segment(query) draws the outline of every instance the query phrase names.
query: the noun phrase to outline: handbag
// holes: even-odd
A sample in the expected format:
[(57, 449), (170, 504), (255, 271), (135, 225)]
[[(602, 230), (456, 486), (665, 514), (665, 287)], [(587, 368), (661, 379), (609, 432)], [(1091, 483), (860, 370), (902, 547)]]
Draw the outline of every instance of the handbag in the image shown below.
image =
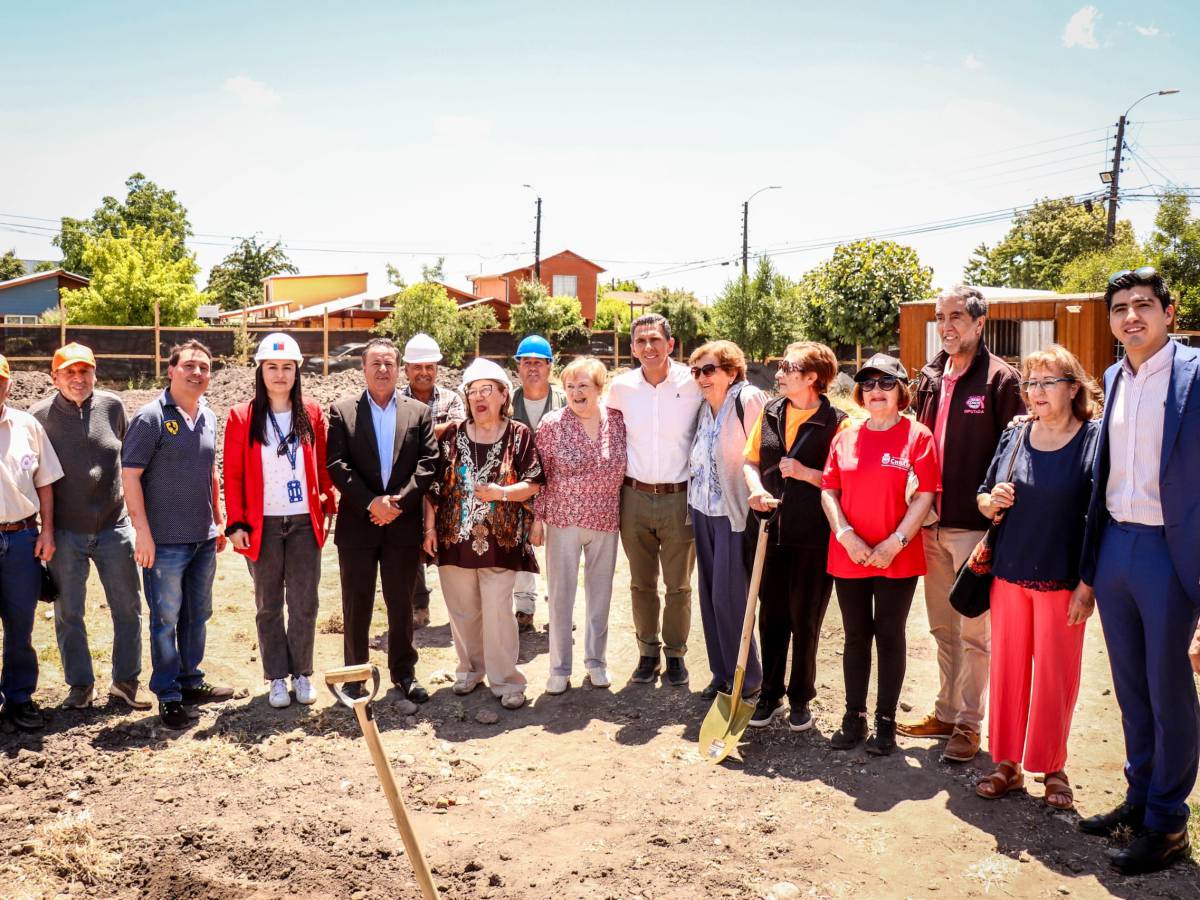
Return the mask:
[[(1001, 510), (993, 518), (983, 538), (979, 541), (958, 573), (949, 595), (949, 603), (955, 611), (967, 618), (975, 618), (990, 610), (990, 596), (993, 579), (992, 566), (996, 531), (1005, 511)], [(1024, 442), (1029, 423), (1025, 423), (1015, 442), (1003, 482), (1011, 481), (1017, 457)]]

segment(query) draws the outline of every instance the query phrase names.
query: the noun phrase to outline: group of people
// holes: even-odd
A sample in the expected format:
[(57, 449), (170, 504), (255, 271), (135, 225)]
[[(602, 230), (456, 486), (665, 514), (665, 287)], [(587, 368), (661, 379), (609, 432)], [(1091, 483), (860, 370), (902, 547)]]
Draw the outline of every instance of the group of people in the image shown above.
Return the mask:
[[(956, 286), (935, 301), (941, 352), (912, 380), (898, 359), (877, 353), (855, 372), (853, 399), (864, 415), (850, 417), (826, 396), (839, 370), (833, 350), (814, 341), (790, 344), (775, 373), (776, 398), (749, 384), (743, 351), (727, 340), (710, 341), (676, 363), (670, 322), (651, 313), (633, 321), (631, 339), (638, 366), (611, 379), (598, 359), (575, 358), (550, 383), (554, 352), (544, 337), (528, 336), (516, 352), (519, 387), (496, 362), (478, 358), (465, 369), (458, 393), (437, 384), (440, 349), (429, 335), (415, 335), (403, 349), (376, 337), (362, 351), (365, 390), (323, 409), (302, 393), (299, 346), (285, 334), (268, 335), (257, 348), (254, 397), (229, 412), (221, 482), (217, 466), (215, 417), (205, 402), (213, 355), (195, 339), (172, 349), (166, 390), (128, 420), (117, 396), (95, 388), (96, 360), (86, 346), (67, 344), (53, 358), (55, 393), (25, 413), (7, 406), (8, 364), (0, 357), (0, 602), (5, 633), (1, 694), (6, 715), (20, 729), (41, 727), (31, 633), (44, 562), (57, 585), (55, 625), (72, 707), (87, 707), (97, 695), (83, 612), (89, 562), (95, 562), (114, 623), (111, 696), (140, 710), (141, 618), (137, 569), (150, 613), (151, 690), (165, 725), (186, 728), (196, 704), (230, 697), (201, 671), (216, 559), (227, 540), (247, 561), (254, 587), (259, 648), (271, 707), (314, 702), (313, 656), (322, 545), (331, 530), (338, 550), (346, 664), (366, 662), (377, 581), (387, 610), (387, 662), (397, 692), (418, 704), (430, 697), (417, 678), (414, 630), (429, 624), (427, 566), (436, 565), (458, 660), (453, 692), (467, 695), (483, 683), (507, 710), (526, 703), (526, 678), (518, 663), (520, 630), (531, 628), (544, 572), (549, 636), (548, 695), (568, 691), (573, 673), (574, 607), (583, 562), (583, 671), (593, 688), (608, 688), (608, 618), (619, 542), (627, 558), (639, 660), (628, 680), (686, 686), (694, 573), (711, 678), (701, 696), (732, 691), (759, 524), (766, 538), (759, 624), (742, 687), (758, 728), (784, 717), (793, 732), (811, 729), (820, 631), (835, 585), (844, 633), (845, 713), (829, 744), (883, 756), (895, 751), (897, 735), (944, 740), (943, 760), (966, 763), (979, 753), (990, 680), (989, 750), (995, 767), (976, 787), (990, 800), (1024, 786), (1025, 770), (1044, 773), (1047, 805), (1072, 808), (1066, 749), (1080, 678), (1084, 623), (1098, 604), (1125, 731), (1127, 798), (1115, 811), (1080, 821), (1088, 834), (1131, 826), (1139, 836), (1112, 860), (1123, 873), (1154, 871), (1187, 854), (1187, 800), (1198, 771), (1200, 716), (1191, 668), (1200, 671), (1200, 389), (1200, 354), (1168, 339), (1175, 308), (1162, 277), (1148, 268), (1114, 274), (1105, 296), (1124, 360), (1106, 373), (1103, 419), (1096, 387), (1073, 354), (1056, 344), (1025, 357), (1020, 372), (989, 351), (983, 338), (988, 303), (976, 288)], [(906, 666), (906, 621), (921, 578), (941, 684), (927, 714), (913, 722), (896, 721)], [(992, 547), (990, 613), (966, 618), (950, 600), (957, 574), (983, 546)], [(873, 648), (878, 660), (874, 716), (867, 718)]]

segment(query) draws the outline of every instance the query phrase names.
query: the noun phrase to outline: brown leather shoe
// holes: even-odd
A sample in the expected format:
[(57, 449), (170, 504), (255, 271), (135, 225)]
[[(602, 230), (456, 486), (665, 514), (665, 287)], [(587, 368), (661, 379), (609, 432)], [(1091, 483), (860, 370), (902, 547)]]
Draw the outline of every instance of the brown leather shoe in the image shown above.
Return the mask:
[(957, 725), (954, 730), (941, 756), (943, 761), (966, 762), (973, 760), (979, 751), (981, 741), (980, 734), (969, 726)]
[(915, 722), (897, 722), (897, 732), (909, 737), (947, 739), (954, 733), (954, 723), (945, 722), (939, 719), (934, 712), (930, 712), (922, 719)]

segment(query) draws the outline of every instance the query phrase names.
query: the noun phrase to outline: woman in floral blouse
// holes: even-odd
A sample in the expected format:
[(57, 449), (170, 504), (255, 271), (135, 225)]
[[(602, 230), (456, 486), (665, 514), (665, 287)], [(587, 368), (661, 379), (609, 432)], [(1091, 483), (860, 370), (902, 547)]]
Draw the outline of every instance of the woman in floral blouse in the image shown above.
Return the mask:
[(466, 400), (466, 422), (450, 424), (440, 439), (439, 471), (425, 506), (425, 552), (435, 558), (459, 662), (454, 693), (469, 694), (487, 677), (490, 689), (506, 709), (517, 709), (525, 703), (526, 676), (517, 668), (519, 638), (511, 602), (517, 571), (538, 571), (529, 536), (533, 517), (530, 502), (544, 480), (530, 429), (511, 419), (512, 384), (503, 369), (492, 361), (477, 358), (463, 373), (463, 389)]
[(586, 609), (583, 662), (592, 686), (605, 689), (611, 682), (606, 666), (608, 618), (619, 533), (619, 503), (626, 466), (626, 433), (622, 414), (600, 403), (606, 376), (605, 366), (593, 357), (574, 359), (561, 373), (568, 403), (543, 417), (535, 440), (547, 483), (535, 500), (534, 545), (545, 541), (549, 589), (550, 674), (546, 688), (548, 694), (561, 694), (568, 688), (572, 665), (572, 622), (580, 555), (584, 556), (584, 585)]

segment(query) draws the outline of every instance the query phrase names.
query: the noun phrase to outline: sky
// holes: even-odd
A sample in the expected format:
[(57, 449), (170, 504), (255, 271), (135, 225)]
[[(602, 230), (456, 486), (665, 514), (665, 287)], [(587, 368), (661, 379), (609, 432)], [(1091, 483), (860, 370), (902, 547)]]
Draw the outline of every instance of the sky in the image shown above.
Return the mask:
[[(995, 211), (995, 221), (899, 236), (934, 270), (934, 285), (955, 284), (973, 248), (1007, 232), (1006, 212), (1044, 197), (1102, 191), (1098, 172), (1110, 169), (1115, 122), (1131, 103), (1153, 90), (1175, 88), (1182, 93), (1143, 100), (1131, 114), (1122, 186), (1200, 185), (1200, 4), (1179, 2), (953, 3), (654, 2), (238, 3), (105, 3), (8, 4), (0, 77), (0, 251), (12, 246), (23, 258), (55, 258), (50, 241), (60, 215), (85, 217), (136, 170), (179, 194), (196, 233), (192, 246), (205, 273), (243, 235), (282, 240), (303, 274), (367, 271), (378, 286), (390, 261), (411, 279), (444, 254), (447, 282), (468, 289), (467, 275), (508, 270), (532, 261), (535, 196), (543, 197), (542, 256), (569, 248), (605, 267), (605, 276), (684, 288), (711, 299), (735, 273), (741, 250), (742, 202), (766, 185), (750, 204), (750, 246), (795, 278), (828, 258), (836, 242)], [(1130, 201), (1120, 208), (1141, 236), (1152, 229), (1155, 203)]]

